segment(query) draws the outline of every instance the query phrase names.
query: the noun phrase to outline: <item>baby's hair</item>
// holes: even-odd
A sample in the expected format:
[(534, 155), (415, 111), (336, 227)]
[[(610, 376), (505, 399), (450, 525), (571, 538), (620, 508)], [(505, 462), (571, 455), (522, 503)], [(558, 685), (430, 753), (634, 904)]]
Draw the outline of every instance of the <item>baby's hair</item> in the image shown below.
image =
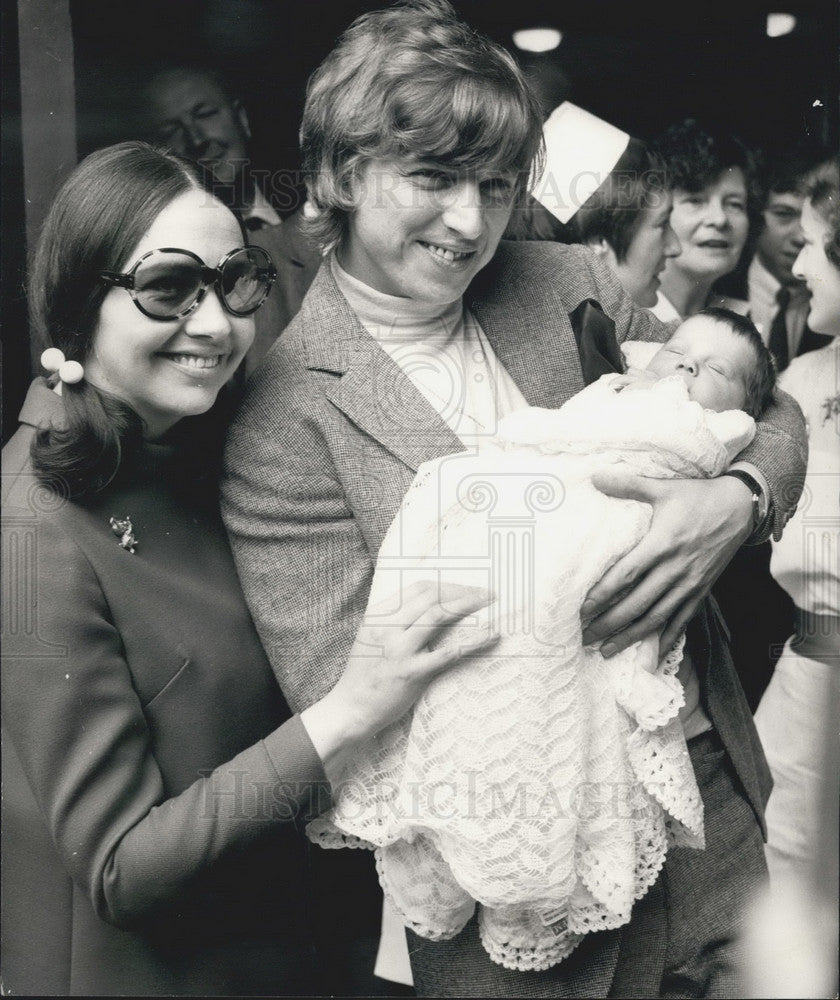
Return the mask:
[(772, 354), (764, 343), (753, 322), (748, 318), (729, 309), (720, 307), (710, 307), (701, 311), (698, 315), (707, 317), (728, 327), (733, 333), (744, 338), (751, 346), (756, 363), (745, 379), (747, 398), (743, 409), (752, 417), (758, 419), (774, 397), (776, 382), (776, 364)]

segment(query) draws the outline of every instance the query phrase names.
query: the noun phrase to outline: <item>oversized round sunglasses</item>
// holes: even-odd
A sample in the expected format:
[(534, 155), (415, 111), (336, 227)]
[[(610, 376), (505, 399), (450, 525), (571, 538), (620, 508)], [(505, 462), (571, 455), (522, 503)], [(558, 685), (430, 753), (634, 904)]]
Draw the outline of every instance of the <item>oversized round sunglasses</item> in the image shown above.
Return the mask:
[(255, 312), (266, 299), (277, 274), (269, 254), (261, 248), (252, 246), (234, 249), (224, 256), (216, 268), (209, 267), (192, 251), (174, 248), (163, 248), (152, 250), (141, 256), (128, 272), (102, 271), (99, 276), (107, 284), (127, 289), (138, 309), (148, 317), (159, 320), (173, 320), (182, 318), (194, 310), (203, 299), (209, 287), (214, 287), (225, 309), (234, 316), (246, 316)]

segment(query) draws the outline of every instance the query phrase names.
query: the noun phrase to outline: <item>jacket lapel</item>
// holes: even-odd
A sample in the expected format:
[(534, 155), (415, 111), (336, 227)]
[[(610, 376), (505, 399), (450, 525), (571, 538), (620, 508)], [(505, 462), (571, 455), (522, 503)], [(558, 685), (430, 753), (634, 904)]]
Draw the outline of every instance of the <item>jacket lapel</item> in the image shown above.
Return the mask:
[(320, 269), (301, 311), (301, 318), (310, 336), (306, 352), (306, 368), (336, 376), (326, 389), (325, 396), (356, 425), (414, 471), (423, 463), (445, 454), (464, 451), (463, 444), (400, 368), (366, 331), (338, 289), (326, 262)]
[(576, 341), (581, 369), (585, 383), (589, 385), (605, 374), (622, 372), (624, 370), (622, 358), (615, 334), (615, 324), (604, 312), (595, 300), (587, 299), (571, 312), (569, 317)]
[[(605, 371), (622, 371), (613, 322), (578, 287), (564, 287), (563, 275), (557, 274), (557, 297), (534, 300), (531, 277), (504, 243), (467, 292), (466, 301), (485, 333), (497, 357), (532, 406), (557, 408)], [(463, 444), (408, 378), (368, 334), (339, 291), (325, 261), (300, 312), (309, 335), (306, 367), (338, 376), (325, 394), (350, 419), (414, 471), (424, 462), (445, 454), (463, 451)]]
[(549, 298), (533, 295), (533, 277), (521, 263), (522, 257), (502, 242), (494, 258), (478, 277), (468, 292), (467, 301), (485, 333), (498, 359), (512, 377), (530, 405), (548, 408), (558, 408), (585, 385), (573, 329), (568, 315), (581, 301), (574, 293), (569, 301), (562, 288), (563, 275), (557, 274), (557, 295)]

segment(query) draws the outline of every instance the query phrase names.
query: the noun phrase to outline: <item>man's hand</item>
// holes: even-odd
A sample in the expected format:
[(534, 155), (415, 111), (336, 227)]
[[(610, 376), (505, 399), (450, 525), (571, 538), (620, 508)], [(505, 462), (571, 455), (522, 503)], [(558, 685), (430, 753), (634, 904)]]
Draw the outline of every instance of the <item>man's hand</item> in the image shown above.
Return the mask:
[(600, 650), (609, 657), (654, 632), (661, 632), (660, 651), (664, 655), (671, 647), (737, 549), (752, 532), (752, 499), (747, 485), (730, 476), (709, 480), (658, 480), (625, 473), (598, 473), (593, 479), (594, 485), (606, 495), (649, 502), (654, 510), (649, 532), (634, 548), (609, 569), (602, 579), (591, 589), (581, 611), (584, 624), (583, 642), (587, 644), (606, 639)]

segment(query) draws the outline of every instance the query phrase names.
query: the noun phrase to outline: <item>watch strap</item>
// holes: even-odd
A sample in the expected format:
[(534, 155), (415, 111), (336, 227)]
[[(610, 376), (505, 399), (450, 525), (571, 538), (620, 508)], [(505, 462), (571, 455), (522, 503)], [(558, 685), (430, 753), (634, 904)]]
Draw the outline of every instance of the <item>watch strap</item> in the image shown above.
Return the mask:
[(767, 502), (761, 485), (755, 477), (745, 470), (741, 469), (731, 469), (722, 473), (722, 475), (736, 478), (743, 482), (750, 490), (752, 495), (752, 529), (754, 533), (761, 525), (767, 514)]

